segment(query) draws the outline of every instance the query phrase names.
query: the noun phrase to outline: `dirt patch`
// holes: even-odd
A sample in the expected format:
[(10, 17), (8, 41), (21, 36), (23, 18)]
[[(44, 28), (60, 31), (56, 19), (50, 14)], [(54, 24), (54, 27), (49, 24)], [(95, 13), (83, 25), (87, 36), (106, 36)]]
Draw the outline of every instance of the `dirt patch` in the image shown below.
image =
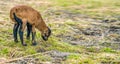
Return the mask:
[[(48, 60), (49, 61), (45, 61), (43, 62), (41, 58), (38, 57), (38, 56), (42, 54), (41, 52), (41, 54), (40, 53), (36, 54), (35, 54), (21, 58), (17, 58), (12, 60), (7, 61), (6, 59), (7, 63), (21, 64), (32, 64), (30, 63), (35, 64), (61, 64), (61, 62), (66, 60), (67, 56), (71, 54), (72, 53), (65, 52), (61, 52), (53, 50), (54, 51), (49, 51), (48, 53), (48, 51), (43, 53), (43, 54), (43, 55), (48, 58), (44, 58), (44, 60)], [(50, 60), (47, 59), (51, 58), (50, 59)]]

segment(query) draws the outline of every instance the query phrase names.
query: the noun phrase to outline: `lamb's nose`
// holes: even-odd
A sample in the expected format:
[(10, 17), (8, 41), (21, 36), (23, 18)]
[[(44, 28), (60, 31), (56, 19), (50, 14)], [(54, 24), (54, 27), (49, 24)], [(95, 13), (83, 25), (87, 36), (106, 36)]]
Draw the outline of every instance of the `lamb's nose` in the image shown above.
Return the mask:
[(43, 40), (47, 41), (49, 39), (47, 37), (43, 36), (43, 38), (42, 36)]

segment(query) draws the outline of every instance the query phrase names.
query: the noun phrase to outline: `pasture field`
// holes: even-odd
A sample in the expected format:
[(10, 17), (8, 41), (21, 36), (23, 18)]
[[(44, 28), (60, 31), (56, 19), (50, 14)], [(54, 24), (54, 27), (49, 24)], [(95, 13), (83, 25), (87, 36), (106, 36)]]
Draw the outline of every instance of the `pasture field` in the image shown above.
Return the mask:
[[(2, 63), (9, 64), (120, 64), (120, 1), (118, 0), (0, 0), (0, 64)], [(47, 25), (51, 28), (52, 32), (52, 34), (49, 39), (48, 41), (43, 41), (41, 37), (40, 32), (36, 29), (36, 35), (37, 45), (32, 47), (31, 43), (31, 39), (30, 41), (26, 39), (26, 30), (24, 36), (25, 42), (29, 45), (27, 46), (22, 46), (20, 42), (16, 43), (13, 40), (13, 24), (10, 19), (9, 16), (10, 9), (17, 5), (27, 5), (32, 7), (40, 12), (43, 18)]]

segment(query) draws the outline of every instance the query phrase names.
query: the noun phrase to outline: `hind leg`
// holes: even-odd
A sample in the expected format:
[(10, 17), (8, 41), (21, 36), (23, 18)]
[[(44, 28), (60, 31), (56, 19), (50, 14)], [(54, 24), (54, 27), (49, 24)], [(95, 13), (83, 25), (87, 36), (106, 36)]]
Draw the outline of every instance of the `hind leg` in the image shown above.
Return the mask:
[(20, 22), (19, 34), (21, 42), (23, 46), (27, 46), (27, 45), (24, 41), (23, 37), (24, 31), (26, 25), (26, 21), (24, 20), (23, 19), (21, 24)]
[(19, 26), (19, 24), (17, 22), (15, 25), (14, 23), (13, 32), (14, 42), (18, 42), (17, 33)]
[(27, 25), (27, 37), (28, 41), (30, 38), (30, 34), (32, 29), (32, 24), (31, 26), (28, 22)]
[[(21, 19), (17, 17), (15, 13), (13, 13), (14, 19), (14, 21), (18, 23), (19, 25), (19, 32), (20, 40), (23, 46), (27, 46), (27, 45), (24, 41), (23, 37), (24, 31), (26, 24), (27, 20), (25, 19)], [(16, 32), (15, 30), (14, 32)], [(16, 33), (14, 34), (16, 35)], [(15, 37), (16, 37), (17, 36), (15, 36)]]

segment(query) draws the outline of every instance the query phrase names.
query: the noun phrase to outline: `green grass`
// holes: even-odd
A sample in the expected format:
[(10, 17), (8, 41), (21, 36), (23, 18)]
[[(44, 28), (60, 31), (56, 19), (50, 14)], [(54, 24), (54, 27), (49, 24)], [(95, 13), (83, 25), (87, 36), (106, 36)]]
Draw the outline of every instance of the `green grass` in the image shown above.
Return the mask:
[(107, 48), (103, 48), (102, 51), (104, 52), (108, 52), (112, 53), (116, 52), (116, 51), (110, 48), (106, 47)]
[[(20, 53), (20, 57), (22, 55), (23, 56), (32, 54), (39, 53), (36, 51), (39, 51), (41, 49), (46, 50), (44, 51), (56, 50), (64, 52), (81, 52), (83, 49), (79, 46), (73, 46), (70, 44), (64, 42), (60, 42), (58, 37), (57, 39), (55, 36), (51, 36), (49, 39), (49, 41), (45, 42), (44, 40), (43, 42), (41, 38), (40, 33), (37, 33), (37, 38), (38, 43), (37, 41), (38, 45), (37, 46), (33, 46), (31, 45), (31, 41), (27, 41), (25, 37), (25, 42), (29, 45), (25, 47), (23, 46), (22, 46), (20, 42), (17, 43), (13, 42), (13, 39), (12, 34), (10, 37), (12, 37), (8, 40), (5, 39), (9, 37), (8, 36), (3, 36), (5, 37), (1, 38), (0, 39), (1, 44), (0, 47), (4, 47), (0, 49), (2, 50), (1, 51), (0, 54), (1, 52), (0, 56), (7, 57), (9, 58), (10, 56), (11, 58), (10, 53), (11, 52), (11, 54), (14, 52), (16, 53), (21, 52), (23, 53)], [(7, 34), (11, 34), (13, 32), (11, 31)], [(5, 35), (5, 33), (1, 34), (4, 35)], [(15, 57), (18, 56), (19, 57), (17, 54)], [(39, 37), (41, 40), (38, 39)], [(14, 51), (11, 50), (16, 50)], [(3, 56), (4, 55), (6, 56)]]
[(63, 63), (68, 63), (68, 62), (72, 64), (93, 64), (97, 63), (96, 60), (95, 60), (91, 58), (90, 59), (90, 55), (88, 56), (85, 54), (72, 54), (66, 58), (68, 59)]
[(75, 5), (80, 5), (81, 3), (82, 2), (78, 2), (81, 0), (76, 0), (72, 1), (68, 0), (49, 0), (51, 1), (55, 4), (52, 5), (57, 6), (65, 7)]

